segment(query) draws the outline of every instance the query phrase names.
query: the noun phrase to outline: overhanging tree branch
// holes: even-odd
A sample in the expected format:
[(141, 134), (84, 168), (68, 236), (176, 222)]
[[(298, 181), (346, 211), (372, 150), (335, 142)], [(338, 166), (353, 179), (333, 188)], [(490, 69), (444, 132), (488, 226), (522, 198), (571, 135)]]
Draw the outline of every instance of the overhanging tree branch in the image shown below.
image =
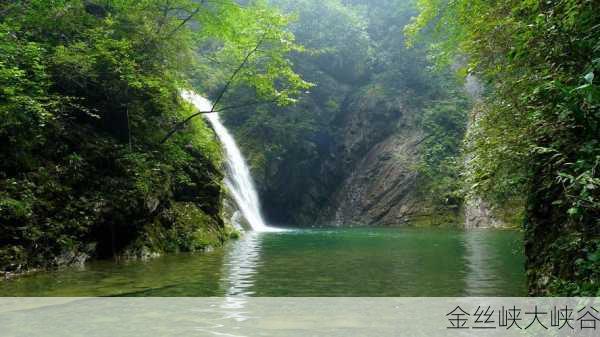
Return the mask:
[(247, 107), (257, 105), (276, 103), (278, 99), (276, 98), (270, 100), (260, 101), (249, 102), (237, 105), (227, 106), (223, 108), (219, 109), (219, 111), (222, 111), (235, 109)]
[[(218, 112), (212, 110), (210, 111), (199, 111), (189, 116), (184, 120), (180, 122), (165, 136), (161, 142), (162, 145), (167, 140), (175, 133), (183, 128), (190, 120), (203, 114)], [(237, 105), (229, 106), (219, 109), (219, 111), (223, 111), (235, 109), (252, 106), (257, 105), (275, 103), (278, 99), (271, 99), (273, 100), (261, 101), (251, 102), (243, 104)]]
[(260, 47), (264, 41), (267, 33), (265, 33), (257, 43), (255, 47), (248, 53), (246, 55), (242, 62), (235, 70), (220, 93), (215, 100), (211, 109), (213, 111), (233, 82), (235, 78), (238, 74), (245, 66), (248, 62), (251, 56), (258, 51)]
[[(210, 111), (200, 111), (191, 115), (179, 123), (171, 130), (167, 134), (161, 141), (161, 144), (163, 144), (174, 134), (178, 131), (182, 129), (189, 121), (196, 117), (206, 113), (211, 113), (216, 112), (216, 107), (232, 84), (235, 79), (239, 73), (246, 65), (250, 59), (251, 56), (257, 52), (264, 41), (265, 41), (267, 33), (265, 32), (254, 48), (247, 53), (244, 58), (240, 65), (236, 68), (215, 100), (212, 106)], [(244, 106), (235, 106), (221, 109), (221, 111), (228, 109), (238, 108)]]
[(171, 37), (180, 29), (186, 24), (195, 16), (198, 14), (201, 9), (201, 7), (198, 7), (193, 11), (185, 18), (181, 21), (179, 25), (175, 28), (168, 34), (167, 33), (167, 38), (169, 38)]

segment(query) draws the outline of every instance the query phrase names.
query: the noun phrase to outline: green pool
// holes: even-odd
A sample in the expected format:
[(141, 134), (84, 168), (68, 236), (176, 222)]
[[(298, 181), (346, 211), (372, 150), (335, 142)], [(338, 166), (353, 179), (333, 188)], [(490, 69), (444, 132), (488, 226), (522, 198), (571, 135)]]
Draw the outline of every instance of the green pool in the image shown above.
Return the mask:
[(0, 295), (7, 296), (219, 296), (236, 295), (261, 296), (526, 296), (522, 234), (516, 231), (487, 230), (465, 231), (445, 229), (379, 228), (357, 229), (329, 229), (293, 230), (277, 233), (250, 233), (226, 246), (204, 254), (175, 254), (144, 262), (140, 261), (116, 263), (112, 261), (94, 261), (81, 268), (73, 268), (35, 274), (11, 280), (0, 282)]

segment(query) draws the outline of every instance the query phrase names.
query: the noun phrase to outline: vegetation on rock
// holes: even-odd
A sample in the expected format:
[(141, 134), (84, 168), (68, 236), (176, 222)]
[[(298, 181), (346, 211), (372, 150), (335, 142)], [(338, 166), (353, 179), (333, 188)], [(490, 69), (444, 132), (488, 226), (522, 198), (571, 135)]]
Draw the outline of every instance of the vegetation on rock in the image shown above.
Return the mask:
[(468, 180), (473, 189), (500, 205), (525, 196), (526, 202), (525, 224), (527, 265), (531, 294), (576, 295), (598, 295), (600, 280), (600, 179), (599, 175), (600, 151), (599, 135), (600, 109), (600, 91), (596, 77), (600, 69), (600, 13), (597, 1), (580, 0), (556, 1), (508, 1), (504, 2), (419, 0), (420, 14), (406, 31), (413, 37), (420, 31), (438, 36), (432, 50), (440, 64), (451, 62), (461, 55), (469, 58), (468, 71), (476, 74), (486, 82), (485, 102), (470, 137), (468, 151), (471, 155)]
[[(220, 244), (234, 233), (223, 221), (223, 157), (215, 135), (199, 115), (218, 110), (248, 156), (270, 222), (288, 225), (358, 224), (367, 225), (394, 225), (434, 218), (436, 223), (459, 223), (466, 204), (476, 196), (492, 203), (499, 217), (523, 220), (530, 294), (594, 296), (600, 294), (600, 91), (597, 78), (600, 71), (600, 12), (597, 0), (500, 1), (470, 0), (250, 0), (52, 0), (9, 1), (0, 2), (0, 271), (13, 272), (80, 262), (87, 258), (119, 256), (146, 257), (164, 252), (197, 251)], [(197, 87), (215, 103), (210, 111), (196, 111), (181, 99), (180, 91)], [(475, 101), (464, 91), (467, 74), (484, 84)]]
[(179, 90), (190, 85), (190, 76), (201, 77), (202, 65), (197, 58), (224, 54), (232, 64), (243, 64), (234, 80), (254, 89), (259, 95), (283, 104), (291, 102), (296, 92), (308, 85), (293, 72), (286, 58), (288, 52), (299, 49), (292, 36), (281, 29), (289, 19), (261, 2), (241, 5), (234, 1), (148, 0), (138, 1), (120, 0), (92, 1), (62, 0), (49, 1), (3, 1), (0, 9), (0, 270), (17, 271), (69, 263), (87, 256), (140, 255), (144, 252), (193, 251), (220, 244), (229, 234), (221, 218), (222, 180), (221, 151), (213, 133), (201, 119), (194, 119), (165, 143), (160, 140), (180, 121), (195, 112), (179, 98)]
[[(420, 165), (418, 158), (410, 158), (411, 171), (422, 169), (420, 198), (437, 212), (457, 213), (460, 207), (457, 186), (450, 186), (450, 177), (458, 175), (459, 168), (455, 165), (448, 171), (450, 159), (459, 155), (468, 102), (462, 98), (460, 82), (447, 71), (440, 73), (432, 69), (423, 44), (411, 49), (404, 47), (403, 28), (417, 12), (410, 2), (395, 0), (373, 2), (356, 0), (296, 1), (278, 0), (273, 3), (297, 19), (290, 24), (290, 29), (306, 50), (302, 53), (293, 53), (291, 57), (295, 71), (314, 85), (293, 106), (283, 107), (264, 105), (224, 112), (225, 121), (235, 132), (250, 160), (268, 216), (274, 223), (310, 225), (330, 223), (338, 203), (335, 197), (359, 163), (374, 146), (400, 130), (422, 130), (424, 135), (433, 132), (422, 145), (429, 149), (427, 161)], [(235, 90), (229, 98), (241, 101), (253, 92)], [(442, 111), (434, 118), (435, 112), (451, 109), (456, 113), (445, 122)]]

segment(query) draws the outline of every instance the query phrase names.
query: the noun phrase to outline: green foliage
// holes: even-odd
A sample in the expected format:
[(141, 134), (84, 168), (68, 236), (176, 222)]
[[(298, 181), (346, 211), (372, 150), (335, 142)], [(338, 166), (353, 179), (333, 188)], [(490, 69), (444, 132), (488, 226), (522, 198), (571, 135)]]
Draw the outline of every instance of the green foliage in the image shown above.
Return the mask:
[(162, 252), (191, 252), (202, 251), (211, 247), (221, 245), (226, 238), (225, 233), (218, 223), (205, 213), (200, 210), (194, 203), (182, 202), (175, 202), (170, 209), (164, 211), (160, 218), (153, 223), (145, 225), (141, 235), (131, 246), (130, 250), (139, 251)]
[[(583, 238), (581, 234), (577, 233), (573, 233), (562, 236), (552, 243), (550, 247), (548, 260), (570, 258), (569, 267), (560, 271), (565, 274), (553, 275), (553, 271), (549, 270), (544, 270), (545, 274), (552, 275), (547, 285), (548, 289), (548, 293), (558, 296), (583, 296), (594, 297), (600, 294), (597, 283), (600, 276), (600, 241)], [(530, 273), (532, 277), (536, 274)]]
[[(586, 277), (584, 263), (572, 268), (563, 267), (565, 256), (583, 259), (595, 246), (600, 218), (600, 189), (598, 171), (600, 148), (598, 140), (600, 116), (600, 100), (598, 84), (595, 78), (600, 66), (600, 16), (595, 1), (578, 0), (537, 2), (533, 1), (510, 1), (506, 2), (421, 0), (421, 14), (407, 31), (413, 39), (419, 31), (435, 34), (439, 39), (434, 51), (440, 62), (452, 62), (458, 54), (469, 57), (469, 68), (487, 82), (489, 90), (485, 103), (475, 120), (474, 129), (469, 137), (471, 155), (469, 180), (475, 189), (501, 204), (523, 194), (528, 200), (526, 219), (528, 266), (532, 293), (560, 293), (560, 289), (549, 286), (547, 279), (553, 279), (554, 284), (587, 284), (596, 289), (600, 281), (597, 274)], [(573, 234), (578, 240), (574, 248), (558, 254), (550, 251)], [(591, 293), (587, 287), (582, 293)]]
[(201, 118), (194, 120), (164, 145), (159, 142), (175, 123), (196, 112), (179, 97), (179, 89), (189, 87), (189, 77), (209, 78), (218, 72), (203, 69), (199, 57), (216, 57), (237, 67), (247, 55), (249, 60), (240, 71), (233, 84), (251, 88), (263, 99), (275, 99), (282, 104), (291, 103), (298, 92), (309, 86), (292, 69), (286, 57), (290, 52), (301, 51), (292, 34), (283, 30), (289, 19), (262, 1), (253, 1), (241, 6), (237, 1), (199, 2), (188, 0), (141, 0), (81, 1), (77, 0), (45, 1), (5, 1), (0, 6), (0, 269), (11, 271), (69, 263), (58, 258), (65, 252), (103, 257), (150, 248), (162, 251), (196, 250), (208, 245), (220, 244), (227, 234), (221, 219), (221, 149), (212, 131)]
[[(45, 134), (37, 134), (33, 137), (19, 137), (30, 129), (40, 129), (53, 121), (56, 111), (56, 106), (61, 102), (55, 97), (51, 97), (48, 91), (50, 83), (46, 67), (43, 61), (44, 49), (40, 44), (19, 40), (11, 32), (8, 26), (0, 23), (0, 83), (2, 96), (0, 102), (0, 137), (8, 141), (3, 145), (15, 151), (21, 149), (25, 151), (30, 150), (44, 141)], [(22, 162), (17, 164), (28, 165), (23, 160), (17, 157)]]
[(456, 212), (462, 207), (464, 188), (461, 176), (464, 166), (462, 152), (462, 145), (466, 130), (468, 105), (466, 98), (459, 93), (454, 93), (454, 97), (443, 101), (435, 101), (422, 112), (420, 124), (425, 133), (425, 137), (422, 143), (421, 160), (418, 169), (420, 176), (419, 188), (430, 201), (436, 212), (452, 211)]
[[(314, 225), (315, 218), (331, 200), (331, 196), (353, 164), (364, 156), (366, 151), (402, 127), (416, 129), (421, 128), (414, 117), (431, 101), (449, 101), (456, 84), (429, 70), (425, 50), (421, 44), (410, 50), (404, 47), (402, 29), (415, 12), (411, 2), (399, 0), (372, 1), (356, 0), (350, 1), (330, 0), (320, 1), (306, 0), (298, 1), (278, 0), (272, 2), (294, 18), (289, 27), (299, 43), (306, 47), (303, 52), (293, 52), (290, 56), (296, 72), (315, 85), (298, 98), (298, 102), (293, 106), (253, 105), (221, 112), (226, 124), (234, 133), (250, 163), (270, 220), (287, 224), (297, 223)], [(226, 99), (232, 106), (239, 102), (254, 102), (255, 91), (239, 86)], [(231, 65), (209, 62), (212, 67), (229, 69)], [(212, 84), (214, 93), (220, 86)]]
[(303, 47), (295, 42), (295, 36), (286, 29), (291, 19), (288, 15), (284, 15), (262, 1), (250, 1), (245, 7), (232, 2), (225, 6), (228, 15), (223, 16), (221, 12), (215, 11), (209, 19), (215, 26), (209, 31), (215, 35), (202, 40), (200, 51), (200, 59), (191, 77), (196, 87), (218, 96), (226, 84), (230, 90), (239, 87), (251, 90), (255, 96), (253, 101), (259, 100), (275, 102), (279, 105), (289, 105), (295, 103), (298, 95), (303, 91), (311, 87), (310, 83), (305, 81), (293, 70), (292, 63), (289, 59), (289, 54), (303, 52)]
[(304, 46), (310, 51), (318, 64), (323, 65), (323, 69), (332, 76), (341, 81), (350, 82), (365, 76), (373, 56), (372, 43), (367, 31), (368, 23), (362, 12), (344, 4), (338, 0), (320, 1), (303, 0), (299, 1), (275, 1), (274, 3), (280, 6), (287, 12), (295, 13), (297, 20), (291, 25), (291, 29)]

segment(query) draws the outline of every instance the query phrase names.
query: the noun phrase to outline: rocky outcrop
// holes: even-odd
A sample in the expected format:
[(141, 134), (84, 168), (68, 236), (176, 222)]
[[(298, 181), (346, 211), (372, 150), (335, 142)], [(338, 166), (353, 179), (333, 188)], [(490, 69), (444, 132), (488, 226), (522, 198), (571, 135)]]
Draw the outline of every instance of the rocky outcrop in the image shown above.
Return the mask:
[(465, 229), (490, 228), (496, 228), (503, 227), (506, 225), (494, 215), (491, 206), (481, 198), (477, 197), (469, 197), (465, 202), (464, 208), (465, 218)]
[[(466, 229), (487, 228), (495, 228), (504, 227), (505, 225), (501, 220), (496, 217), (489, 203), (479, 196), (473, 195), (467, 195), (464, 204), (464, 215), (465, 221), (464, 226)], [(483, 86), (479, 80), (473, 75), (468, 75), (465, 82), (465, 92), (477, 103), (481, 103), (481, 99), (483, 90)], [(478, 106), (480, 104), (476, 104), (471, 112), (471, 114), (467, 128), (467, 135), (473, 127), (474, 123), (476, 123), (479, 117), (480, 112)], [(467, 158), (465, 162), (468, 171), (469, 158)]]
[(422, 137), (419, 132), (407, 128), (394, 133), (381, 142), (372, 147), (362, 159), (357, 163), (334, 196), (331, 205), (322, 216), (337, 226), (348, 225), (368, 226), (395, 225), (406, 223), (414, 216), (420, 212), (419, 202), (415, 187), (417, 176), (414, 168), (418, 155), (418, 145)]
[(419, 145), (423, 138), (422, 133), (412, 120), (415, 114), (406, 103), (406, 97), (399, 95), (390, 97), (383, 88), (376, 85), (364, 88), (347, 101), (343, 118), (339, 123), (338, 143), (336, 159), (340, 178), (336, 187), (329, 195), (326, 205), (319, 214), (317, 223), (322, 224), (330, 224), (338, 226), (387, 226), (404, 224), (423, 210), (416, 188), (417, 180), (416, 166), (419, 160)]

